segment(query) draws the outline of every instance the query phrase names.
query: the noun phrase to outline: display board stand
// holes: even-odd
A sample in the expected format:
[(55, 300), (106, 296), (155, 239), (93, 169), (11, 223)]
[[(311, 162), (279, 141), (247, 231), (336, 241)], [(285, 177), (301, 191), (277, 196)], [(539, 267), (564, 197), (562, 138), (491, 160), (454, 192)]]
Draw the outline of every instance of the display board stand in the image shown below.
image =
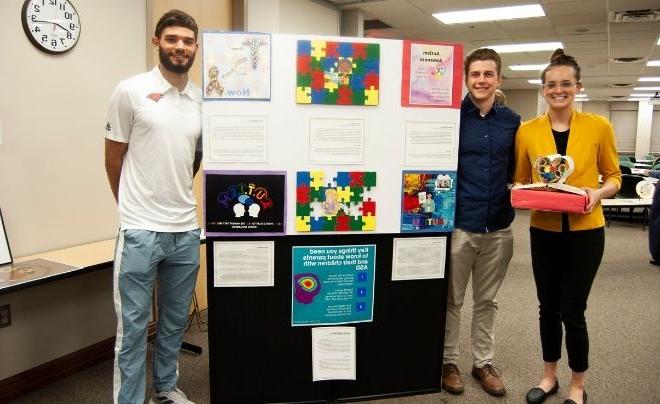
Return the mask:
[(463, 52), (461, 44), (358, 38), (289, 35), (285, 34), (204, 32), (202, 36), (203, 82), (202, 124), (204, 157), (204, 223), (207, 239), (210, 391), (213, 403), (330, 402), (438, 392), (441, 384), (450, 243), (455, 211)]
[[(420, 237), (420, 235), (360, 234), (343, 235), (289, 236), (275, 239), (275, 287), (213, 288), (213, 277), (209, 275), (209, 350), (211, 401), (215, 403), (324, 402), (440, 392), (447, 290), (446, 279), (391, 281), (392, 245), (394, 237)], [(291, 327), (291, 263), (293, 246), (333, 245), (354, 245), (374, 243), (377, 247), (373, 322), (346, 324), (356, 328), (357, 350), (357, 381), (312, 381), (312, 348), (310, 327)], [(213, 269), (214, 242), (220, 239), (208, 238), (207, 243), (207, 265)], [(271, 238), (248, 238), (221, 239), (244, 241), (266, 240)]]

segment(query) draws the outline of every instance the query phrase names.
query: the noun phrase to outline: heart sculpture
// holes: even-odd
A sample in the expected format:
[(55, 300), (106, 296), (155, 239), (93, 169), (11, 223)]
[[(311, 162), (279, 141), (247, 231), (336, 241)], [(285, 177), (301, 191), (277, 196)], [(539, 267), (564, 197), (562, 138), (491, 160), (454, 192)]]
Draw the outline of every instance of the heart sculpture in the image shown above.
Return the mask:
[(556, 183), (560, 184), (564, 183), (574, 170), (574, 162), (570, 156), (563, 156), (559, 154), (553, 154), (551, 155), (538, 157), (534, 163), (534, 167), (537, 174), (543, 183)]

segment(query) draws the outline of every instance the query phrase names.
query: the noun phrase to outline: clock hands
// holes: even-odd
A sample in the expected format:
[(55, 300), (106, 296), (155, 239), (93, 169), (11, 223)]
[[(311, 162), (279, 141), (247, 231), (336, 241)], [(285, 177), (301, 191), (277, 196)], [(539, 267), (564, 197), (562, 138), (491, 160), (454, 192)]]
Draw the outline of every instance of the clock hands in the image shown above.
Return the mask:
[(40, 23), (50, 23), (61, 28), (67, 32), (69, 32), (69, 30), (65, 27), (59, 23), (57, 19), (52, 19), (54, 20), (36, 20), (33, 22)]

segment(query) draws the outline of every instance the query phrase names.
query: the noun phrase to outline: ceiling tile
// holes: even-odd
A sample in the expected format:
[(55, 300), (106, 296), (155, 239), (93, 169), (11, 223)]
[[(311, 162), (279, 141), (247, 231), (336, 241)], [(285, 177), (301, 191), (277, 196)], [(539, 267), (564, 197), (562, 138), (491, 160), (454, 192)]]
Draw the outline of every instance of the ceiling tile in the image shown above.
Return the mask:
[(546, 15), (553, 17), (560, 16), (569, 16), (577, 14), (596, 14), (602, 17), (606, 16), (607, 12), (606, 2), (602, 0), (576, 0), (576, 1), (548, 4), (544, 4), (544, 8), (546, 12)]
[(607, 26), (608, 24), (604, 22), (588, 24), (585, 23), (571, 24), (559, 24), (555, 25), (555, 29), (557, 34), (561, 35), (584, 34), (607, 33), (608, 31)]
[(547, 16), (556, 26), (565, 25), (592, 24), (601, 23), (606, 21), (606, 14), (593, 13), (586, 13), (582, 14), (576, 14), (557, 16)]

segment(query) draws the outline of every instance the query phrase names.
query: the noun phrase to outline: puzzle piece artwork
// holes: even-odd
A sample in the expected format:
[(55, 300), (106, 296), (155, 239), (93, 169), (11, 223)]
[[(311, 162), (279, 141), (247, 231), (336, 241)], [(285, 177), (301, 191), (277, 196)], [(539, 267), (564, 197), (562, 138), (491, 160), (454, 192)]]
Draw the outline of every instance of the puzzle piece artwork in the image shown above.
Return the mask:
[[(376, 201), (372, 200), (373, 191), (376, 186), (376, 172), (348, 171), (337, 172), (334, 176), (326, 175), (324, 171), (298, 171), (296, 177), (296, 231), (303, 232), (376, 231)], [(347, 50), (340, 48), (332, 51), (342, 52)]]
[(297, 46), (296, 64), (297, 68), (296, 104), (355, 105), (378, 105), (380, 52), (380, 44), (374, 44), (325, 41), (321, 40), (299, 40)]

